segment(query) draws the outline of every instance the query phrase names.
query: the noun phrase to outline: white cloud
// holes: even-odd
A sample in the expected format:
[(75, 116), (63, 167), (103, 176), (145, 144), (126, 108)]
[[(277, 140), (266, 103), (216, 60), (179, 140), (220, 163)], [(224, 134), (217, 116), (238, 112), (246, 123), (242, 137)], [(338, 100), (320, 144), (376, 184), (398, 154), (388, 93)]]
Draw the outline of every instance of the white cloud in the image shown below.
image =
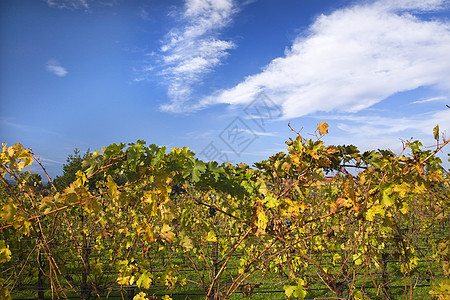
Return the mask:
[(413, 104), (429, 103), (430, 102), (443, 101), (449, 99), (445, 96), (437, 96), (439, 97), (434, 97), (421, 100), (414, 101)]
[(354, 136), (363, 135), (367, 137), (396, 137), (413, 132), (420, 135), (415, 138), (422, 138), (427, 136), (431, 137), (433, 128), (437, 125), (440, 125), (441, 130), (450, 129), (450, 109), (440, 111), (429, 113), (410, 116), (407, 118), (394, 118), (386, 116), (376, 116), (346, 115), (328, 116), (326, 118), (338, 120), (338, 128)]
[(89, 9), (89, 7), (88, 0), (44, 0), (47, 4), (49, 7), (63, 9), (77, 10), (78, 9)]
[(142, 19), (146, 21), (150, 20), (150, 18), (149, 14), (145, 8), (141, 7), (139, 15), (141, 18)]
[(265, 132), (259, 131), (248, 129), (238, 129), (235, 131), (245, 133), (257, 136), (278, 136), (278, 134), (277, 133)]
[(205, 98), (198, 104), (199, 107), (222, 103), (237, 105), (251, 103), (259, 93), (263, 91), (282, 107), (285, 118), (294, 118), (320, 111), (333, 111), (356, 112), (369, 107), (396, 93), (415, 89), (424, 86), (433, 86), (450, 90), (450, 24), (446, 21), (425, 21), (413, 15), (414, 12), (442, 9), (445, 0), (405, 0), (397, 1), (384, 0), (338, 10), (329, 15), (322, 15), (316, 19), (307, 32), (296, 39), (283, 57), (276, 58), (258, 74), (250, 76), (234, 87)]
[(86, 11), (88, 11), (93, 7), (98, 6), (112, 6), (116, 4), (118, 0), (44, 0), (42, 1), (46, 2), (49, 7), (54, 8), (60, 9), (77, 10), (82, 9)]
[(439, 0), (394, 0), (396, 1), (388, 0), (380, 0), (374, 5), (382, 8), (382, 9), (394, 11), (404, 10), (415, 11), (433, 11), (441, 9), (444, 9), (447, 1)]
[[(165, 78), (168, 85), (168, 94), (171, 100), (169, 104), (162, 106), (162, 110), (178, 112), (185, 110), (184, 104), (190, 97), (192, 90), (192, 86), (200, 81), (204, 75), (212, 71), (216, 66), (220, 65), (222, 61), (228, 54), (229, 50), (235, 48), (235, 44), (231, 41), (222, 40), (219, 37), (221, 30), (230, 24), (233, 16), (238, 11), (233, 0), (186, 0), (183, 11), (178, 17), (180, 25), (171, 29), (165, 38), (159, 54), (155, 56), (161, 60), (158, 63), (163, 66), (157, 74)], [(138, 81), (147, 78), (147, 71), (143, 71), (134, 81)]]
[(65, 163), (58, 161), (42, 157), (39, 158), (42, 163), (46, 163), (53, 164), (63, 165)]
[(58, 61), (51, 59), (53, 60), (49, 60), (46, 65), (46, 70), (51, 73), (60, 77), (62, 77), (66, 76), (68, 72), (67, 71), (64, 67), (62, 67)]

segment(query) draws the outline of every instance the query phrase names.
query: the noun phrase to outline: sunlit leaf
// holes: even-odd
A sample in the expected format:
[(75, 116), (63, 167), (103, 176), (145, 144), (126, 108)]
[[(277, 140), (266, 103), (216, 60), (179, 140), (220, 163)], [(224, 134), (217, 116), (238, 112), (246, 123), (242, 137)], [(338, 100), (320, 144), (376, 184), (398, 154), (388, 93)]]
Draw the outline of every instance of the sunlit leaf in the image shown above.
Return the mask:
[(439, 125), (438, 125), (434, 127), (433, 130), (433, 135), (435, 140), (438, 141), (439, 141)]
[(328, 129), (329, 125), (328, 124), (324, 122), (319, 122), (321, 123), (317, 124), (317, 129), (320, 135), (324, 135), (328, 133)]
[(136, 280), (136, 284), (138, 287), (142, 287), (146, 289), (149, 289), (152, 282), (152, 278), (151, 274), (147, 273), (147, 271), (144, 271), (139, 277), (137, 281)]

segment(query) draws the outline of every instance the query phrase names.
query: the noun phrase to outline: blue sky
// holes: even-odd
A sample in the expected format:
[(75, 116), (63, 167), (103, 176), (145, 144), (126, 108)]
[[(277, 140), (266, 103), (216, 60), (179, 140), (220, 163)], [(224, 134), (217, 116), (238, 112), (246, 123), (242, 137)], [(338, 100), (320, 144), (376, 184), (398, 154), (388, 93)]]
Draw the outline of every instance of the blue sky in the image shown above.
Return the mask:
[(328, 144), (355, 144), (363, 150), (382, 148), (400, 152), (403, 140), (420, 139), (426, 145), (433, 146), (432, 128), (438, 124), (445, 135), (450, 131), (450, 77), (450, 2), (443, 0), (382, 0), (374, 1), (320, 0), (253, 0), (243, 1), (221, 0), (20, 0), (1, 0), (0, 8), (0, 140), (10, 145), (20, 142), (39, 156), (52, 177), (62, 173), (62, 165), (76, 147), (82, 151), (99, 149), (112, 143), (134, 142), (138, 139), (170, 148), (188, 146), (200, 159), (253, 163), (285, 149), (284, 141), (294, 136), (287, 123), (307, 137), (314, 132), (316, 124), (322, 121), (330, 124), (330, 134), (323, 139)]

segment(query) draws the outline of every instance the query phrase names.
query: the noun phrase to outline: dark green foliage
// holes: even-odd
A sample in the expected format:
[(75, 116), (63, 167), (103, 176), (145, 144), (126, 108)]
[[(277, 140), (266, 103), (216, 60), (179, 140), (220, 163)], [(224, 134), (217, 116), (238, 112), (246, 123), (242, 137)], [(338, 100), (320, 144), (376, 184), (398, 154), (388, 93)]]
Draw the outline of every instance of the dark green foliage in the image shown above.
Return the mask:
[(88, 149), (82, 157), (80, 154), (80, 150), (75, 147), (74, 153), (69, 155), (67, 159), (67, 164), (63, 165), (63, 176), (58, 176), (53, 180), (53, 184), (54, 184), (58, 191), (62, 191), (72, 183), (76, 179), (75, 175), (77, 171), (82, 170), (82, 161), (90, 155), (90, 151)]
[(67, 164), (63, 164), (63, 175), (61, 176), (57, 176), (54, 180), (53, 182), (55, 186), (58, 190), (62, 190), (67, 187), (76, 179), (75, 174), (77, 171), (82, 169), (82, 157), (81, 157), (79, 149), (75, 148), (74, 153), (69, 155), (67, 159)]

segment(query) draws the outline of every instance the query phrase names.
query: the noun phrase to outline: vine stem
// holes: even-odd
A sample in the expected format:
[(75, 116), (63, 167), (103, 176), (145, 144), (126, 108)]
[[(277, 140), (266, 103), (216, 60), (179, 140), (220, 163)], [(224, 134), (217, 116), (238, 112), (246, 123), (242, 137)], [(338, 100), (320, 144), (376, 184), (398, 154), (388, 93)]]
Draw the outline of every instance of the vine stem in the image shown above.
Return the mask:
[[(309, 262), (311, 263), (319, 269), (327, 278), (333, 285), (334, 291), (333, 289), (329, 289), (332, 290), (335, 294), (335, 288), (336, 288), (334, 279), (315, 261), (306, 255), (301, 251), (295, 247), (290, 243), (283, 238), (279, 236), (276, 236), (276, 238), (287, 245), (293, 250), (297, 252), (301, 256)], [(327, 285), (328, 286), (325, 281), (321, 280)]]
[(226, 212), (219, 208), (213, 205), (208, 204), (196, 198), (191, 196), (191, 199), (195, 201), (197, 203), (201, 205), (206, 206), (206, 207), (215, 209), (215, 210), (224, 214), (228, 216), (245, 224), (250, 225), (248, 222), (231, 214)]
[(437, 146), (437, 149), (433, 151), (430, 155), (420, 162), (422, 164), (426, 162), (426, 161), (432, 157), (444, 147), (450, 142), (450, 138), (448, 139), (442, 143), (438, 148)]
[(220, 277), (226, 266), (228, 262), (232, 255), (239, 246), (252, 230), (252, 228), (249, 228), (246, 232), (241, 238), (234, 246), (228, 254), (221, 268), (212, 281), (212, 282), (210, 285), (207, 295), (208, 298), (213, 288), (215, 281)]
[(50, 177), (45, 168), (38, 157), (35, 155), (31, 149), (30, 150), (29, 148), (30, 152), (36, 161), (40, 166), (44, 172), (48, 180), (51, 184), (52, 188), (56, 191), (57, 190)]
[[(256, 256), (246, 267), (246, 268), (243, 273), (238, 276), (234, 281), (230, 287), (227, 293), (227, 296), (235, 292), (235, 290), (240, 286), (237, 283), (240, 279), (250, 267), (251, 265), (257, 261), (257, 259), (272, 247), (275, 243), (275, 241), (273, 241), (273, 242), (266, 246), (263, 251)], [(254, 272), (251, 272), (245, 276), (240, 282), (241, 283), (253, 273)], [(232, 291), (232, 289), (234, 285), (234, 289)]]

